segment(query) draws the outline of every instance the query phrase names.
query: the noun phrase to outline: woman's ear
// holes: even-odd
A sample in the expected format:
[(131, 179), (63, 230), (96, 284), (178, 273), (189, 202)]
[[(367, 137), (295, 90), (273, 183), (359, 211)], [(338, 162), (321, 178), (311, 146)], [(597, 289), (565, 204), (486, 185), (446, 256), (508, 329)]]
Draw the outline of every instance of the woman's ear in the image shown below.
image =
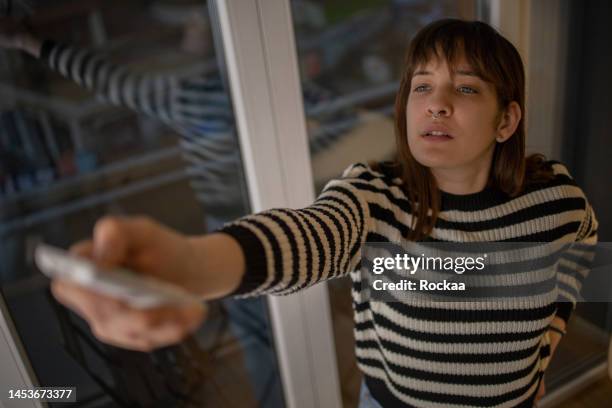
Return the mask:
[(518, 103), (513, 100), (506, 108), (502, 115), (496, 130), (496, 140), (499, 142), (504, 142), (510, 138), (515, 132), (522, 117), (522, 113), (520, 107)]

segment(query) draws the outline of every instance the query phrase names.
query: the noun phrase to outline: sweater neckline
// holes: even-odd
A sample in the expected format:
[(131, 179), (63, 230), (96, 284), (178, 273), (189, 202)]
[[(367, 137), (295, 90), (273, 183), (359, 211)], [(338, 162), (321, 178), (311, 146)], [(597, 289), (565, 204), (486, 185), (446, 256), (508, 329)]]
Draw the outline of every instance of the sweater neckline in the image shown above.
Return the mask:
[[(509, 196), (497, 188), (487, 185), (479, 192), (467, 194), (454, 194), (438, 189), (441, 197), (441, 211), (456, 209), (466, 211), (475, 211), (484, 209), (507, 202), (509, 198)], [(382, 173), (389, 177), (394, 179), (398, 177), (392, 162), (381, 162)], [(401, 179), (398, 180), (400, 185), (402, 183)]]
[(500, 190), (493, 187), (488, 186), (478, 192), (467, 194), (455, 194), (440, 190), (442, 211), (443, 210), (451, 208), (466, 209), (480, 209), (487, 206), (498, 204), (507, 200), (507, 196)]

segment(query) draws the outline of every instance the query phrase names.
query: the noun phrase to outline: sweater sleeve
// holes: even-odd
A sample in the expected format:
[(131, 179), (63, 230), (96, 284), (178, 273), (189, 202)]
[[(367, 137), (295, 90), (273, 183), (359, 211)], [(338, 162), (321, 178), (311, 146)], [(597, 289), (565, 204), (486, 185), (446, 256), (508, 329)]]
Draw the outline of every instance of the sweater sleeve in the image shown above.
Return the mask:
[(362, 242), (366, 240), (369, 210), (359, 186), (368, 183), (358, 177), (367, 170), (364, 165), (358, 164), (348, 168), (340, 179), (330, 181), (325, 187), (322, 193), (312, 205), (301, 209), (275, 209), (244, 217), (223, 227), (218, 231), (230, 235), (238, 241), (245, 255), (246, 261), (246, 272), (240, 285), (232, 295), (248, 296), (265, 294), (284, 295), (303, 289), (321, 281), (345, 275), (359, 267)]
[(595, 246), (598, 240), (598, 222), (592, 207), (585, 198), (585, 214), (576, 234), (575, 242), (559, 261), (558, 285), (559, 295), (556, 316), (561, 318), (567, 323), (572, 312), (575, 307), (582, 285), (588, 274), (593, 260), (595, 256)]
[(124, 106), (138, 112), (146, 114), (170, 125), (180, 127), (195, 127), (207, 130), (224, 129), (233, 122), (230, 100), (222, 85), (220, 78), (212, 76), (208, 77), (200, 74), (187, 78), (179, 78), (172, 75), (131, 72), (128, 67), (112, 63), (102, 53), (91, 50), (74, 47), (46, 40), (42, 46), (40, 59), (53, 70), (80, 85), (94, 92), (104, 100), (119, 106)]

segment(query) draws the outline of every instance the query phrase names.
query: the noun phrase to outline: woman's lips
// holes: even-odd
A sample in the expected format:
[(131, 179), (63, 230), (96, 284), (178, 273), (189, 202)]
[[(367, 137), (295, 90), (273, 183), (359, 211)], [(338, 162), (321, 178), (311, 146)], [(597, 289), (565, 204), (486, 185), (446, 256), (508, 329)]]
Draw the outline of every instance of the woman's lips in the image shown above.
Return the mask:
[(452, 140), (453, 138), (447, 135), (437, 135), (425, 134), (421, 137), (425, 140), (431, 142), (444, 142)]
[(449, 141), (453, 139), (450, 128), (441, 123), (431, 123), (421, 132), (421, 136), (427, 141), (434, 142), (442, 142)]

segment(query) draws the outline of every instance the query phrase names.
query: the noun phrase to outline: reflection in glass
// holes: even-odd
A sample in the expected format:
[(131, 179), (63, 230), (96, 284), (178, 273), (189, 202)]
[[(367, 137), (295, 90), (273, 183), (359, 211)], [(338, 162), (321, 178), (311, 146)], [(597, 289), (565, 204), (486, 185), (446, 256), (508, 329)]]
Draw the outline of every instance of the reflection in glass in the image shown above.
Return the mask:
[(227, 299), (211, 304), (211, 314), (204, 327), (181, 344), (144, 354), (108, 346), (94, 339), (85, 321), (55, 302), (48, 290), (48, 281), (34, 268), (28, 253), (40, 240), (64, 248), (76, 241), (89, 237), (97, 219), (106, 214), (146, 214), (187, 234), (204, 233), (249, 211), (233, 114), (223, 72), (219, 72), (219, 50), (215, 50), (210, 18), (204, 0), (168, 1), (61, 1), (34, 3), (23, 29), (41, 43), (32, 56), (14, 49), (1, 50), (0, 67), (0, 164), (0, 279), (3, 296), (41, 386), (77, 386), (80, 406), (250, 406), (283, 407), (283, 396), (264, 299), (242, 300)]

